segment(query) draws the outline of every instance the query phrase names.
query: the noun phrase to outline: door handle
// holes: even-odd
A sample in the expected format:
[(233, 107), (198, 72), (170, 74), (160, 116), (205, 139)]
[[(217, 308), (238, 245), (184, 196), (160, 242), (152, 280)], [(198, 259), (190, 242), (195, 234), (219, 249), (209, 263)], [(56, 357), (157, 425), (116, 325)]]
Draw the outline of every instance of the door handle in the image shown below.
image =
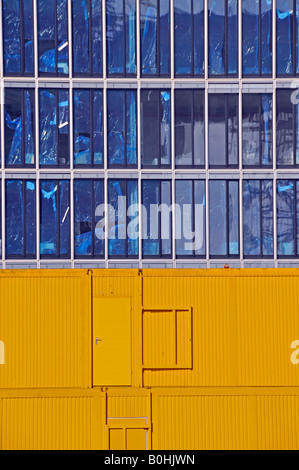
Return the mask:
[(95, 340), (95, 345), (99, 344), (97, 343), (103, 341), (102, 339), (96, 337)]

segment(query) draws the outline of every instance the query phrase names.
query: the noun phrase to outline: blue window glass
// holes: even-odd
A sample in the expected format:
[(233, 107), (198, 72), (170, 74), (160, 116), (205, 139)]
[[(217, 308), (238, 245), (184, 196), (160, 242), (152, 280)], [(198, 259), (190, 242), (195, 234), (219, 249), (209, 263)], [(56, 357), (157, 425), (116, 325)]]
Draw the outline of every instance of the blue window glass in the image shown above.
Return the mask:
[(243, 180), (243, 230), (244, 256), (250, 258), (269, 257), (273, 257), (274, 251), (273, 226), (273, 182), (269, 180)]
[(205, 197), (205, 181), (195, 180), (178, 180), (175, 184), (175, 192), (176, 228), (175, 232), (176, 244), (176, 253), (177, 257), (204, 257), (206, 251), (205, 230), (206, 206)]
[(212, 258), (235, 257), (239, 257), (239, 181), (210, 180), (209, 185), (209, 209), (210, 249), (210, 255)]
[(74, 166), (103, 166), (103, 130), (102, 107), (102, 90), (97, 90), (82, 89), (78, 90), (74, 90)]
[(107, 65), (108, 75), (113, 75), (128, 76), (136, 74), (136, 0), (106, 0), (107, 32)]
[(24, 167), (25, 166), (33, 166), (35, 163), (35, 136), (34, 132), (35, 126), (35, 98), (34, 89), (5, 88), (5, 107), (4, 111), (5, 121), (5, 162), (7, 167), (14, 166)]
[(205, 161), (204, 108), (204, 90), (175, 90), (175, 141), (176, 167), (204, 167)]
[(170, 71), (170, 9), (169, 0), (141, 0), (140, 5), (141, 39), (141, 59), (142, 75), (157, 76), (169, 75)]
[(243, 25), (242, 30), (243, 52), (243, 75), (271, 75), (272, 71), (272, 0), (242, 0), (242, 17)]
[(138, 184), (137, 180), (108, 180), (108, 187), (109, 221), (109, 228), (108, 245), (109, 257), (119, 258), (124, 257), (138, 257), (138, 231), (139, 227), (138, 212)]
[(103, 258), (104, 254), (104, 230), (105, 226), (104, 219), (105, 215), (104, 200), (104, 185), (103, 180), (87, 180), (83, 179), (74, 181), (74, 221), (75, 243), (75, 258)]
[(175, 34), (175, 72), (177, 76), (203, 76), (204, 72), (204, 0), (174, 0), (174, 12)]
[(101, 1), (95, 0), (72, 0), (73, 41), (73, 71), (75, 76), (100, 76), (102, 73), (102, 8)]
[(34, 51), (33, 28), (33, 0), (3, 0), (3, 23), (4, 67), (4, 72), (5, 76), (14, 75), (32, 76), (34, 72)]
[(143, 167), (169, 167), (171, 162), (171, 115), (170, 94), (170, 90), (142, 90), (141, 95), (141, 133), (142, 163)]
[(238, 71), (238, 5), (237, 0), (209, 0), (209, 75), (221, 76), (236, 75)]
[(172, 254), (172, 217), (171, 206), (172, 202), (171, 193), (171, 181), (144, 180), (142, 183), (142, 203), (143, 207), (142, 220), (142, 236), (143, 240), (142, 249), (144, 258), (158, 257), (159, 258), (166, 257), (170, 258)]
[(40, 156), (40, 165), (51, 167), (67, 167), (69, 164), (69, 91), (61, 89), (39, 89), (39, 134)]
[(297, 119), (298, 106), (292, 105), (292, 94), (294, 90), (277, 89), (277, 96), (276, 124), (277, 128), (276, 130), (277, 150), (277, 163), (278, 167), (290, 167), (295, 165), (293, 164), (299, 164), (299, 152), (296, 151), (296, 141), (298, 141), (295, 129), (297, 130), (296, 117)]
[(108, 161), (110, 167), (122, 167), (137, 166), (137, 145), (136, 102), (136, 91), (132, 90), (108, 90), (107, 97), (108, 105)]
[(243, 94), (243, 165), (249, 167), (255, 167), (253, 166), (263, 167), (272, 166), (273, 161), (272, 157), (273, 151), (272, 111), (272, 94)]
[(35, 181), (25, 180), (6, 180), (5, 194), (6, 206), (5, 222), (6, 238), (6, 258), (36, 258), (36, 185)]
[(295, 210), (296, 206), (295, 199), (296, 189), (295, 182), (290, 180), (278, 180), (277, 185), (277, 238), (278, 256), (283, 257), (291, 257), (296, 255), (295, 228)]
[(41, 180), (40, 185), (40, 253), (42, 257), (55, 258), (70, 258), (70, 185), (69, 181), (47, 180)]
[(68, 37), (68, 0), (37, 0), (38, 12), (38, 39), (39, 73), (42, 77), (44, 75), (51, 76), (67, 76), (69, 72), (68, 57), (69, 50)]
[(294, 73), (294, 62), (293, 45), (296, 39), (296, 35), (294, 27), (294, 12), (295, 0), (277, 0), (276, 5), (276, 33), (277, 49), (276, 53), (277, 57), (277, 75), (289, 75)]
[(238, 101), (238, 94), (209, 94), (209, 167), (213, 168), (220, 167), (237, 167), (239, 162), (239, 148)]

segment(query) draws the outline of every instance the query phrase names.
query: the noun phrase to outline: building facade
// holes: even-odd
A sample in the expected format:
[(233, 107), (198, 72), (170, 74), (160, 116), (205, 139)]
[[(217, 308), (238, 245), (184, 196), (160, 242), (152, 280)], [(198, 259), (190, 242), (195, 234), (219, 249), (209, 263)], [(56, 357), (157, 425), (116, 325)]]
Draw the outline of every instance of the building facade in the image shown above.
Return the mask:
[(299, 247), (299, 134), (297, 90), (299, 86), (299, 2), (295, 0), (30, 0), (1, 0), (1, 7), (1, 170), (1, 267), (6, 268), (173, 268), (237, 267), (298, 267)]

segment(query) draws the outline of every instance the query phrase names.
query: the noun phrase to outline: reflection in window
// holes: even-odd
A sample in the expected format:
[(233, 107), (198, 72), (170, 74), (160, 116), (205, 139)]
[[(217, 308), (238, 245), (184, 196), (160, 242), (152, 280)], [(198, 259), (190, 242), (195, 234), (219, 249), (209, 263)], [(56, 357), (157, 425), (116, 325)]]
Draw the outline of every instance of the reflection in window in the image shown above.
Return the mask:
[(175, 184), (176, 224), (176, 253), (177, 257), (204, 257), (206, 252), (205, 229), (205, 221), (206, 213), (205, 208), (206, 204), (205, 199), (205, 180), (177, 180)]
[(34, 73), (34, 49), (33, 26), (33, 0), (3, 0), (3, 42), (4, 64), (4, 75), (25, 75), (32, 76)]
[(273, 229), (273, 182), (269, 180), (243, 180), (243, 231), (244, 253), (244, 257), (273, 257), (274, 252)]
[(62, 89), (39, 89), (39, 135), (40, 157), (40, 166), (65, 167), (69, 165), (69, 91)]
[(5, 234), (6, 258), (36, 258), (36, 185), (35, 181), (25, 180), (6, 180), (5, 195), (6, 214), (5, 215)]
[(169, 0), (141, 0), (140, 5), (141, 37), (141, 63), (142, 75), (157, 76), (167, 76), (170, 72), (170, 9)]
[(70, 258), (70, 181), (41, 180), (40, 185), (40, 253), (42, 257), (55, 258)]
[(142, 232), (143, 244), (142, 246), (143, 258), (149, 258), (154, 257), (161, 258), (165, 257), (170, 258), (172, 254), (172, 217), (171, 206), (172, 202), (171, 191), (171, 181), (157, 180), (144, 180), (142, 183), (142, 204), (144, 208), (142, 215)]
[(276, 126), (277, 167), (291, 167), (299, 164), (299, 140), (298, 115), (299, 109), (298, 105), (292, 104), (292, 96), (294, 90), (277, 89), (277, 94)]
[(138, 180), (108, 180), (108, 187), (109, 221), (108, 248), (109, 257), (127, 257), (134, 258), (138, 257), (139, 250), (138, 237), (139, 224), (138, 215)]
[(102, 73), (102, 8), (101, 1), (97, 0), (72, 0), (73, 53), (73, 71), (75, 76), (100, 76)]
[(106, 0), (106, 13), (107, 45), (107, 59), (108, 75), (121, 75), (123, 76), (136, 74), (136, 0)]
[[(296, 233), (296, 224), (298, 227), (298, 214), (299, 204), (298, 191), (299, 187), (297, 182), (290, 180), (278, 180), (277, 185), (277, 234), (278, 256), (283, 257), (292, 257), (298, 255), (299, 251), (299, 239)], [(297, 212), (297, 218), (295, 217)]]
[(5, 106), (4, 110), (5, 124), (5, 162), (7, 167), (12, 166), (17, 166), (21, 167), (28, 166), (33, 166), (35, 162), (35, 136), (34, 132), (35, 126), (35, 98), (34, 89), (5, 88)]
[(103, 129), (102, 106), (102, 90), (95, 90), (81, 89), (79, 90), (74, 90), (74, 166), (103, 166)]
[(142, 162), (143, 167), (169, 167), (171, 162), (171, 117), (170, 94), (170, 90), (161, 90), (154, 89), (150, 90), (141, 90), (141, 140)]
[(136, 97), (136, 91), (132, 90), (108, 90), (107, 94), (108, 130), (108, 161), (110, 167), (128, 167), (137, 165), (137, 130)]
[(238, 94), (209, 94), (209, 167), (237, 167), (239, 162), (239, 146), (238, 103)]
[(299, 4), (298, 0), (276, 0), (276, 45), (277, 49), (276, 53), (277, 57), (277, 76), (294, 75), (299, 73), (299, 45), (298, 41), (299, 37)]
[(68, 0), (38, 0), (38, 39), (39, 71), (40, 75), (65, 76), (69, 74), (68, 55), (69, 51), (68, 36)]
[(261, 167), (272, 166), (273, 139), (272, 122), (272, 94), (243, 94), (243, 166), (252, 167), (256, 166)]
[(174, 0), (175, 45), (175, 72), (176, 76), (203, 76), (204, 72), (204, 0)]
[(243, 75), (271, 75), (272, 71), (272, 0), (242, 0), (242, 23), (243, 63)]
[(204, 123), (204, 90), (175, 90), (175, 142), (176, 164), (177, 167), (204, 167), (205, 163), (205, 146)]
[(210, 238), (210, 255), (212, 258), (231, 257), (239, 257), (239, 181), (210, 180), (209, 185), (209, 220)]
[(221, 76), (236, 75), (238, 71), (238, 4), (237, 0), (209, 0), (209, 75), (211, 76), (216, 75)]
[(104, 254), (104, 230), (105, 225), (103, 221), (105, 215), (103, 207), (104, 201), (104, 185), (103, 180), (80, 180), (78, 179), (74, 181), (74, 218), (75, 252), (75, 258), (103, 258)]

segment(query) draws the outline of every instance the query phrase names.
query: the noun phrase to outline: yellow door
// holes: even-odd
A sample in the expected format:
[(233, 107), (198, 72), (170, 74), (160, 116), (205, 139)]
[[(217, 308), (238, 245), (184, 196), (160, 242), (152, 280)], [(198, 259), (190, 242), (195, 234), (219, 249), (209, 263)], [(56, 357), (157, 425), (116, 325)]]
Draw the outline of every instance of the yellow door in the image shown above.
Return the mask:
[(131, 310), (130, 299), (126, 298), (95, 298), (93, 305), (93, 382), (94, 386), (131, 386)]
[(109, 445), (109, 450), (148, 450), (148, 437), (149, 427), (146, 423), (146, 419), (108, 419)]

